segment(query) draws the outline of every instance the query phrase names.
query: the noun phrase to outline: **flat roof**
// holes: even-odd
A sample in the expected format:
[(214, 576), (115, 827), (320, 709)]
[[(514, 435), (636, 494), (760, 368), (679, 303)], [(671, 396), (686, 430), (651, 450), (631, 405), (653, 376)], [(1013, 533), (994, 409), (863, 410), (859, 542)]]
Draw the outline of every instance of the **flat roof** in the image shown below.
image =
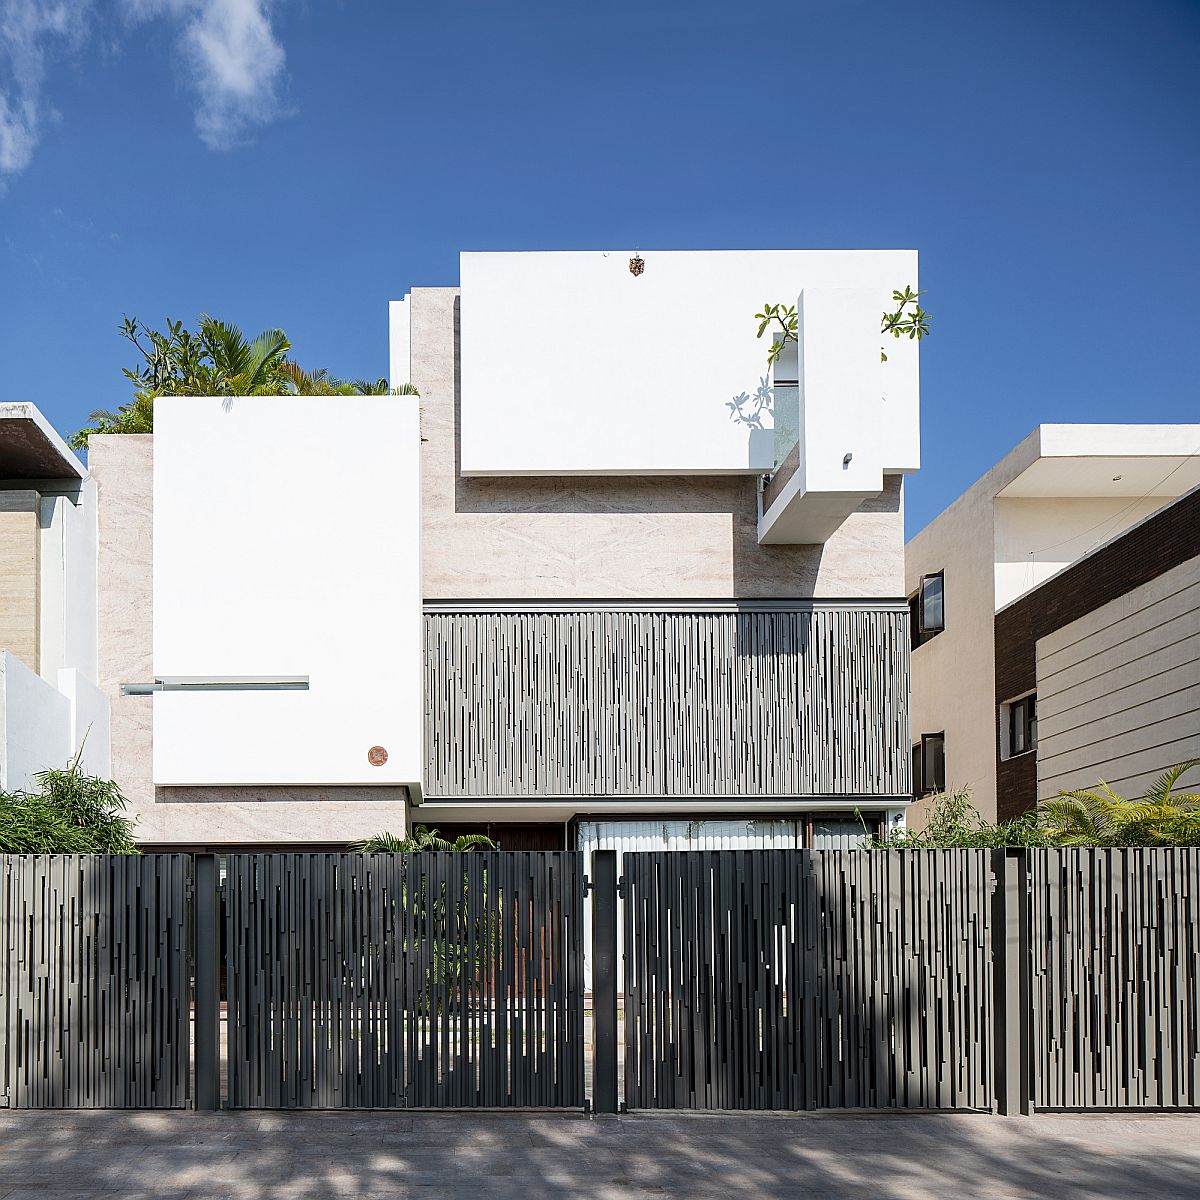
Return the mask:
[(66, 480), (87, 478), (87, 470), (36, 406), (30, 402), (0, 403), (0, 481)]
[[(1200, 424), (1051, 424), (1038, 427), (1036, 456), (995, 494), (1005, 498), (1176, 497), (1200, 484)], [(1026, 448), (1024, 442), (1009, 458)]]

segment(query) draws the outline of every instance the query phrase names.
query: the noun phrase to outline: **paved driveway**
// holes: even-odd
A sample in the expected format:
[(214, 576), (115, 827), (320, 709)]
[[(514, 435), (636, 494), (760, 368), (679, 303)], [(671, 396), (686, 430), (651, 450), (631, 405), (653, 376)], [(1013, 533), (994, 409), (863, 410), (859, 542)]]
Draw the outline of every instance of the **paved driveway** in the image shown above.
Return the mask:
[(175, 1198), (462, 1197), (467, 1200), (561, 1198), (708, 1197), (883, 1198), (1050, 1197), (1054, 1200), (1200, 1197), (1200, 1116), (996, 1118), (977, 1114), (880, 1117), (687, 1115), (587, 1119), (581, 1116), (368, 1114), (46, 1112), (0, 1114), (0, 1200), (107, 1196)]

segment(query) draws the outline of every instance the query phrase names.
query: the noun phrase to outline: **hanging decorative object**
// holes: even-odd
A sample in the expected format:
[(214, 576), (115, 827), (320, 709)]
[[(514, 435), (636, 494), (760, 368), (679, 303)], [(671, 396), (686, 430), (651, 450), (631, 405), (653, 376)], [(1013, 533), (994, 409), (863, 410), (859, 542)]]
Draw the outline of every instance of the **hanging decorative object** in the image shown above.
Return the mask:
[(643, 273), (645, 266), (645, 262), (637, 251), (629, 260), (629, 269), (632, 275), (636, 277)]

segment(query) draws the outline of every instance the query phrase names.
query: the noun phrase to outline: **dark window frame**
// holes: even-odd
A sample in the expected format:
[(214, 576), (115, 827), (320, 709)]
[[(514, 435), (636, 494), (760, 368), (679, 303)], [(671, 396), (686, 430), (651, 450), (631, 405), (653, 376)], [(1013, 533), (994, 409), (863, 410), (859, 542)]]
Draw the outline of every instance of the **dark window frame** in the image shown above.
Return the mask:
[[(919, 742), (913, 744), (912, 750), (913, 792), (915, 797), (922, 797), (946, 790), (945, 754), (945, 730), (939, 732), (921, 734)], [(941, 744), (941, 780), (934, 779), (931, 784), (927, 777), (929, 773), (927, 769), (929, 750), (929, 744), (939, 740)]]
[(1013, 759), (1029, 753), (1035, 753), (1038, 745), (1037, 730), (1037, 692), (1030, 692), (1025, 695), (1003, 703), (1001, 708), (1003, 760)]
[[(934, 572), (922, 573), (917, 591), (909, 599), (911, 634), (911, 642), (914, 649), (945, 631), (945, 569)], [(938, 580), (941, 615), (939, 623), (932, 626), (926, 616), (926, 607), (928, 584), (933, 580)]]

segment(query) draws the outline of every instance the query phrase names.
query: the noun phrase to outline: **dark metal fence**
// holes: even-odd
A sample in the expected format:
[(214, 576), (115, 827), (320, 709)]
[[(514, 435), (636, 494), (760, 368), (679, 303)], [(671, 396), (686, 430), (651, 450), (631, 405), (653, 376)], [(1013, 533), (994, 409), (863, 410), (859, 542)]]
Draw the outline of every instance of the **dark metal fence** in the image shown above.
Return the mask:
[(21, 1108), (183, 1107), (189, 1098), (189, 1018), (191, 987), (189, 965), (191, 858), (174, 854), (149, 856), (0, 856), (0, 1103)]
[[(776, 851), (625, 854), (620, 882), (614, 851), (592, 855), (593, 1107), (615, 1112), (623, 1010), (625, 1103), (629, 1108), (858, 1109), (995, 1108), (1002, 1112), (1063, 1109), (1200, 1108), (1200, 850), (1083, 850), (1043, 851)], [(585, 1104), (582, 855), (482, 852), (467, 855), (231, 854), (223, 886), (213, 856), (0, 856), (0, 1106), (30, 1107), (204, 1107), (542, 1107), (581, 1108)], [(219, 1022), (222, 966), (227, 990), (227, 1082), (221, 1087)], [(624, 998), (618, 998), (617, 921), (625, 922)], [(195, 1088), (190, 1088), (189, 1028), (194, 996)]]
[(228, 1098), (231, 1106), (272, 1108), (499, 1107), (583, 1107), (582, 862), (580, 854), (475, 852), (470, 854), (263, 854), (229, 855), (225, 888), (228, 979)]
[(992, 1101), (992, 986), (989, 923), (991, 876), (987, 855), (969, 851), (893, 854), (840, 851), (625, 853), (625, 1098), (629, 1108), (804, 1109), (827, 1108), (988, 1108)]
[(1066, 849), (1030, 851), (1033, 1103), (1040, 1109), (1200, 1107), (1200, 851), (1175, 849), (1133, 850)]

